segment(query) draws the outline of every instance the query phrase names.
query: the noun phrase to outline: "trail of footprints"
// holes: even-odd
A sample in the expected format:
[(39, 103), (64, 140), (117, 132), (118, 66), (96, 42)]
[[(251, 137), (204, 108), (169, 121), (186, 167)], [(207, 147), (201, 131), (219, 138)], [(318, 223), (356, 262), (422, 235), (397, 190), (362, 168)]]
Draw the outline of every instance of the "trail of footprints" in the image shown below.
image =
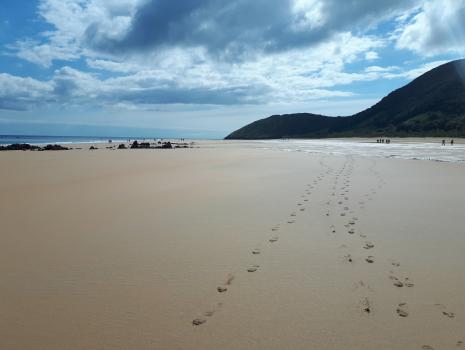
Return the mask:
[[(376, 264), (375, 249), (375, 243), (368, 239), (368, 235), (357, 230), (358, 217), (354, 216), (354, 212), (349, 205), (349, 198), (352, 179), (351, 178), (354, 171), (354, 161), (352, 157), (347, 157), (345, 162), (342, 167), (335, 175), (332, 188), (334, 196), (337, 191), (339, 193), (335, 210), (339, 212), (341, 217), (352, 216), (343, 226), (349, 236), (359, 237), (361, 248), (369, 254), (364, 254), (363, 260), (368, 264)], [(369, 170), (374, 176), (377, 181), (376, 188), (371, 188), (362, 196), (369, 200), (373, 200), (377, 193), (377, 189), (381, 189), (384, 184), (384, 182), (379, 173), (374, 170), (375, 163), (374, 161)], [(405, 287), (409, 288), (415, 286), (409, 277), (397, 277), (397, 273), (392, 269), (389, 273), (389, 277), (392, 281), (394, 286), (400, 288)], [(372, 304), (367, 297), (362, 297), (361, 310), (366, 313), (373, 313), (373, 308)], [(404, 317), (408, 317), (408, 309), (406, 303), (401, 303), (396, 310), (399, 316)], [(352, 251), (343, 256), (347, 262), (354, 263), (355, 259)], [(365, 199), (358, 202), (360, 211), (364, 209), (366, 204)], [(330, 228), (331, 232), (336, 233), (336, 223), (331, 223)], [(392, 267), (396, 268), (400, 266), (399, 262), (392, 261)], [(348, 248), (345, 244), (342, 248)], [(368, 303), (371, 307), (365, 307)]]
[[(354, 214), (348, 203), (350, 194), (351, 180), (351, 176), (354, 170), (354, 163), (351, 157), (347, 157), (346, 161), (341, 170), (336, 173), (334, 179), (331, 196), (337, 204), (335, 204), (335, 210), (343, 219)], [(349, 236), (356, 237), (358, 236), (361, 240), (361, 247), (366, 251), (371, 253), (375, 251), (375, 243), (367, 239), (367, 234), (357, 231), (358, 216), (352, 216), (343, 226)], [(401, 264), (395, 260), (389, 260), (391, 267), (388, 274), (389, 279), (395, 288), (413, 288), (415, 285), (411, 278), (402, 274), (399, 270)], [(377, 182), (375, 188), (371, 188), (363, 195), (364, 199), (358, 202), (358, 206), (359, 210), (364, 210), (366, 206), (367, 201), (371, 201), (375, 198), (377, 191), (382, 188), (385, 182), (377, 171), (374, 171), (375, 161), (369, 169), (374, 176)], [(359, 302), (359, 309), (364, 314), (372, 314), (374, 310), (374, 306), (369, 297), (363, 296)], [(405, 302), (400, 302), (395, 307), (396, 314), (401, 318), (407, 318), (410, 312), (409, 305)], [(455, 318), (455, 313), (451, 312), (447, 307), (441, 304), (435, 304), (441, 314), (447, 318), (451, 319)], [(358, 281), (355, 285), (357, 289), (361, 289), (365, 295), (372, 289), (362, 281)], [(344, 255), (344, 260), (352, 265), (355, 261), (354, 252), (349, 252)], [(363, 260), (369, 264), (375, 264), (376, 260), (374, 255), (368, 255)], [(336, 233), (337, 229), (336, 223), (332, 222), (329, 227), (330, 233)], [(461, 340), (456, 343), (456, 347), (465, 348), (464, 341)], [(423, 345), (421, 349), (432, 350), (436, 349), (429, 345)], [(347, 249), (347, 245), (341, 244), (340, 248)], [(328, 209), (327, 216), (331, 216), (331, 211)]]
[[(285, 225), (290, 225), (295, 223), (299, 214), (305, 212), (307, 203), (309, 204), (312, 192), (324, 180), (326, 176), (331, 174), (332, 170), (326, 166), (322, 160), (319, 162), (323, 169), (321, 173), (317, 175), (315, 179), (307, 184), (303, 193), (300, 197), (300, 201), (296, 203), (296, 207), (289, 215), (288, 219), (285, 220)], [(213, 309), (205, 312), (199, 317), (192, 320), (192, 326), (199, 326), (204, 324), (222, 307), (223, 303), (218, 303)], [(282, 227), (282, 224), (277, 224), (271, 228), (271, 235), (268, 239), (268, 244), (273, 244), (279, 241), (280, 237), (279, 233)], [(225, 282), (218, 286), (217, 287), (217, 292), (221, 294), (226, 294), (235, 278), (234, 274), (230, 274)], [(258, 263), (254, 263), (244, 269), (246, 273), (255, 273), (260, 270), (260, 265)], [(256, 248), (251, 250), (251, 255), (257, 257), (262, 253), (262, 249)]]
[[(290, 225), (295, 223), (300, 213), (304, 212), (311, 199), (312, 191), (328, 176), (334, 179), (330, 188), (329, 200), (325, 204), (327, 208), (324, 215), (330, 219), (336, 212), (341, 219), (349, 218), (343, 226), (349, 236), (358, 237), (361, 241), (361, 247), (366, 253), (363, 259), (367, 264), (376, 264), (375, 247), (375, 242), (368, 239), (368, 235), (358, 231), (357, 224), (359, 219), (349, 204), (350, 192), (354, 167), (354, 160), (351, 156), (347, 156), (341, 169), (336, 171), (324, 163), (324, 157), (319, 161), (323, 170), (314, 180), (308, 183), (295, 209), (291, 211), (284, 225)], [(415, 286), (411, 278), (402, 274), (399, 270), (401, 264), (395, 260), (389, 260), (391, 269), (387, 275), (394, 288), (411, 288)], [(376, 180), (376, 185), (372, 187), (363, 195), (364, 199), (357, 201), (359, 210), (364, 210), (368, 202), (373, 200), (378, 192), (386, 183), (375, 169), (376, 162), (374, 160), (369, 170)], [(205, 323), (224, 305), (220, 302), (211, 310), (205, 311), (201, 317), (196, 318), (191, 322), (195, 326), (199, 326)], [(374, 306), (368, 296), (363, 296), (358, 304), (362, 314), (373, 314)], [(410, 312), (407, 302), (401, 302), (395, 306), (395, 313), (401, 318), (407, 318)], [(236, 277), (230, 273), (223, 284), (217, 286), (217, 293), (226, 294)], [(282, 224), (278, 224), (271, 228), (271, 235), (268, 239), (268, 244), (273, 244), (279, 241)], [(443, 316), (452, 319), (456, 316), (450, 311), (443, 304), (435, 304), (435, 306)], [(260, 270), (260, 266), (257, 262), (245, 268), (245, 273), (254, 273)], [(354, 263), (356, 254), (352, 251), (344, 255), (344, 260), (349, 263)], [(356, 282), (356, 287), (366, 292), (372, 291), (370, 286), (366, 285), (363, 281)], [(337, 223), (333, 221), (329, 226), (329, 232), (335, 234), (339, 231)], [(262, 252), (260, 248), (251, 249), (251, 255), (257, 258)], [(456, 345), (461, 348), (465, 348), (464, 341), (458, 341)], [(420, 348), (427, 350), (435, 349), (429, 345), (424, 345)], [(347, 245), (341, 244), (340, 248), (347, 249)]]

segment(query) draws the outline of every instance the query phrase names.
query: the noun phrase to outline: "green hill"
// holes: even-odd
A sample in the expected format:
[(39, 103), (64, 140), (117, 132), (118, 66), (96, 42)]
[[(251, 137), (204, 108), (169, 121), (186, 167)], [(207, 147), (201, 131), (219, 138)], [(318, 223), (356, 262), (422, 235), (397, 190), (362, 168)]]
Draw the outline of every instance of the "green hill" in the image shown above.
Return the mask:
[(344, 117), (330, 117), (305, 113), (281, 115), (274, 115), (265, 119), (256, 121), (228, 135), (225, 139), (259, 139), (292, 138), (354, 137), (383, 136), (440, 136), (465, 137), (465, 59), (450, 62), (433, 69), (417, 78), (407, 85), (392, 92), (375, 105), (355, 115)]

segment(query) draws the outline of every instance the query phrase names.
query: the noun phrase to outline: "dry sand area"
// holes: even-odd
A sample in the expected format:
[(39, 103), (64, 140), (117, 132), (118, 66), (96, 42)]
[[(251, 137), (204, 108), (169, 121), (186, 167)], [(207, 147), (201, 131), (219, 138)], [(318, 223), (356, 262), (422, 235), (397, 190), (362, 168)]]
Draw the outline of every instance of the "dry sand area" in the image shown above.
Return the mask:
[(202, 143), (199, 148), (176, 150), (150, 150), (35, 152), (3, 152), (0, 156), (0, 277), (0, 349), (177, 349), (400, 349), (465, 349), (465, 164), (285, 152), (259, 149), (246, 143)]

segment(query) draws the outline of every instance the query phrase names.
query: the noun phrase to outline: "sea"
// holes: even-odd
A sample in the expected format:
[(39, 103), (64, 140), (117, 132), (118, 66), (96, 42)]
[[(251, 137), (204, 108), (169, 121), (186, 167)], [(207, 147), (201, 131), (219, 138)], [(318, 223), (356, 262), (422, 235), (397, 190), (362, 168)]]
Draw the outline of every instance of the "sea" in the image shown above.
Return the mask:
[(37, 145), (52, 144), (62, 144), (85, 143), (104, 143), (111, 139), (112, 141), (117, 142), (123, 142), (128, 140), (132, 140), (136, 139), (141, 140), (141, 138), (125, 137), (94, 136), (53, 136), (31, 135), (0, 135), (0, 145), (6, 145), (13, 144), (17, 143), (22, 144), (24, 143)]

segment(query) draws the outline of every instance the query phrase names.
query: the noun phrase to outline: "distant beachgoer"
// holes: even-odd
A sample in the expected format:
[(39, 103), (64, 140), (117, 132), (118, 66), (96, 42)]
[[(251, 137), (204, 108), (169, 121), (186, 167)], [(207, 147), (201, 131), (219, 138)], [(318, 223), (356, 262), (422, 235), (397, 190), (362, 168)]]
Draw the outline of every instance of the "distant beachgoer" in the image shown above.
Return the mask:
[(442, 146), (445, 146), (446, 142), (444, 138), (442, 141)]
[(451, 146), (455, 145), (454, 144), (454, 140), (452, 138), (450, 142)]

